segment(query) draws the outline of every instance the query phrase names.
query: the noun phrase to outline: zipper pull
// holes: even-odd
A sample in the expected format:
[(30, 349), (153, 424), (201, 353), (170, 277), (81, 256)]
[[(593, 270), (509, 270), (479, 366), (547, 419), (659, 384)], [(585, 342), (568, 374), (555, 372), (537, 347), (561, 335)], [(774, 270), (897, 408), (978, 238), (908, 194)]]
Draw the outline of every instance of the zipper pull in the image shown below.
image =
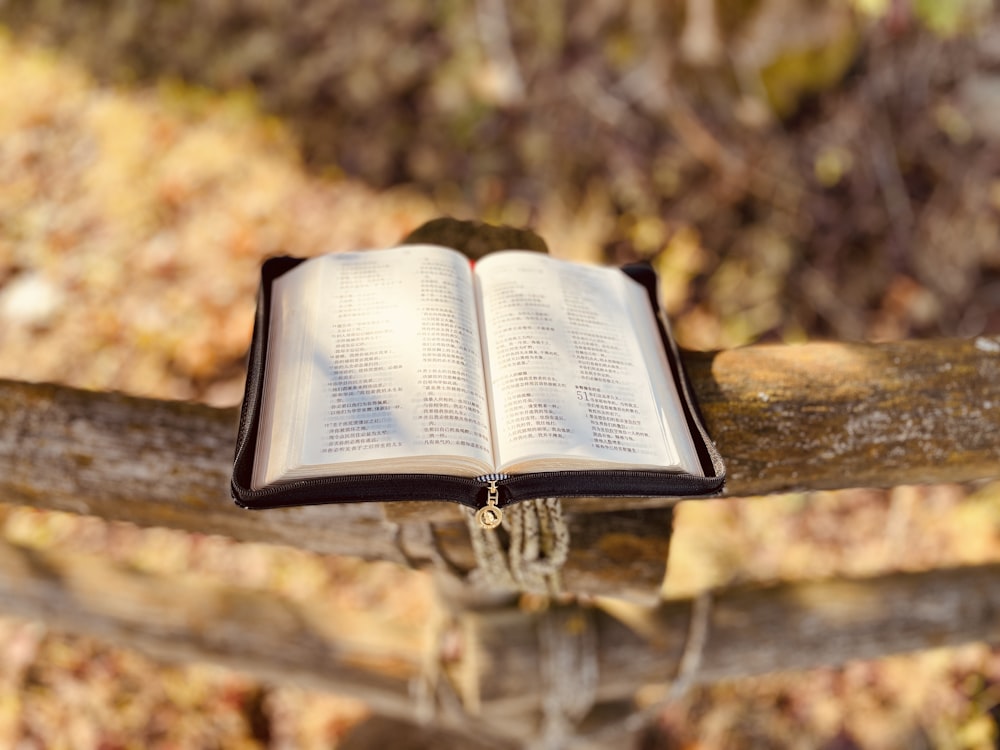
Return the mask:
[(478, 510), (475, 517), (481, 527), (485, 529), (494, 529), (501, 525), (503, 518), (503, 511), (498, 507), (499, 497), (499, 492), (497, 486), (497, 480), (489, 480), (487, 499), (487, 504)]

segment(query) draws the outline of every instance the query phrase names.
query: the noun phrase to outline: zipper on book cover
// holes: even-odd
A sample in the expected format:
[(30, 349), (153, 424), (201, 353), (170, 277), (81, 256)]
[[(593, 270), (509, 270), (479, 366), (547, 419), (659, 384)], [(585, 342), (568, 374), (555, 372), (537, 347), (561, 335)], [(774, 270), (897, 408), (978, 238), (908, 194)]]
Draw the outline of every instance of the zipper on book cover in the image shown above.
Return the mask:
[(489, 474), (477, 479), (487, 484), (487, 497), (486, 504), (477, 511), (475, 517), (480, 526), (485, 529), (496, 529), (503, 521), (503, 512), (499, 506), (499, 493), (498, 482), (508, 477), (503, 474)]

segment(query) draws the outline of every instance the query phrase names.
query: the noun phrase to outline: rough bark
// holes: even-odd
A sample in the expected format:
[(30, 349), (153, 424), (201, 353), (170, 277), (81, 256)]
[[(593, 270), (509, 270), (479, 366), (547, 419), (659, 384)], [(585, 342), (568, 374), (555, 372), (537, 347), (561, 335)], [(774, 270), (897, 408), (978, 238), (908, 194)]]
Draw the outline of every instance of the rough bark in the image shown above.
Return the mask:
[(742, 496), (789, 490), (835, 489), (850, 486), (894, 486), (902, 484), (964, 481), (1000, 475), (1000, 339), (982, 337), (972, 340), (911, 341), (883, 344), (816, 343), (798, 346), (756, 346), (705, 355), (690, 355), (685, 359), (710, 431), (727, 461), (731, 476), (727, 494)]
[[(1000, 341), (983, 339), (918, 341), (879, 345), (818, 343), (798, 346), (759, 346), (711, 354), (686, 354), (685, 360), (710, 432), (729, 465), (728, 496), (746, 496), (793, 489), (827, 489), (940, 481), (961, 482), (1000, 476)], [(0, 501), (96, 515), (110, 519), (224, 535), (243, 540), (288, 544), (311, 550), (422, 565), (439, 552), (460, 569), (470, 567), (472, 558), (459, 508), (446, 503), (375, 503), (249, 512), (235, 508), (227, 492), (237, 420), (236, 410), (84, 391), (52, 385), (0, 381)], [(662, 577), (670, 531), (669, 498), (625, 499), (579, 498), (563, 503), (575, 542), (565, 573), (567, 589), (597, 593), (655, 594)]]
[[(753, 586), (717, 591), (709, 602), (706, 624), (706, 638), (692, 683), (708, 683), (776, 672), (793, 671), (977, 641), (995, 642), (1000, 635), (1000, 565), (988, 565), (858, 579), (789, 583), (768, 587)], [(617, 604), (610, 610), (590, 613), (591, 627), (596, 630), (600, 673), (599, 698), (605, 701), (623, 697), (642, 684), (668, 683), (676, 677), (691, 625), (693, 600), (676, 600), (651, 609)], [(472, 614), (468, 631), (476, 634), (470, 641), (480, 650), (479, 698), (483, 705), (518, 712), (537, 705), (538, 664), (548, 657), (539, 647), (538, 628), (545, 614), (533, 616), (518, 612)], [(572, 638), (578, 627), (565, 627), (564, 637)]]
[[(548, 685), (545, 670), (553, 641), (581, 647), (597, 662), (598, 703), (607, 707), (629, 701), (640, 684), (667, 684), (676, 677), (691, 627), (693, 600), (666, 601), (653, 608), (613, 602), (594, 608), (572, 606), (531, 613), (512, 607), (427, 618), (410, 626), (380, 619), (377, 612), (334, 612), (327, 601), (294, 601), (279, 594), (214, 583), (190, 575), (161, 576), (121, 567), (95, 555), (34, 550), (0, 542), (0, 613), (45, 621), (54, 628), (89, 633), (166, 658), (214, 661), (272, 679), (297, 681), (363, 698), (379, 711), (406, 719), (415, 717), (419, 681), (440, 669), (442, 690), (457, 699), (449, 711), (447, 701), (439, 705), (438, 718), (455, 726), (467, 726), (459, 705), (485, 723), (539, 712)], [(991, 565), (854, 579), (736, 588), (714, 592), (707, 613), (704, 645), (691, 681), (706, 683), (767, 673), (837, 665), (853, 660), (977, 641), (996, 641), (1000, 634), (1000, 565)], [(565, 684), (577, 686), (583, 678), (571, 671), (558, 675)], [(552, 627), (558, 641), (540, 638), (543, 627)]]

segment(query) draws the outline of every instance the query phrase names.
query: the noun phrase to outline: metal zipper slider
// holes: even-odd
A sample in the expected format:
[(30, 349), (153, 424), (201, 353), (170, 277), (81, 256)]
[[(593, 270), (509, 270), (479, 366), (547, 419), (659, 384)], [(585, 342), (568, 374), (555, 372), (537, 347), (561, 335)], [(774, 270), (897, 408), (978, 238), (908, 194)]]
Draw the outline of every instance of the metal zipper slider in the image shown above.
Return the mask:
[(478, 510), (475, 517), (481, 527), (485, 529), (495, 529), (501, 524), (503, 517), (503, 511), (498, 507), (499, 497), (499, 492), (497, 486), (497, 480), (489, 480), (487, 499), (487, 504)]

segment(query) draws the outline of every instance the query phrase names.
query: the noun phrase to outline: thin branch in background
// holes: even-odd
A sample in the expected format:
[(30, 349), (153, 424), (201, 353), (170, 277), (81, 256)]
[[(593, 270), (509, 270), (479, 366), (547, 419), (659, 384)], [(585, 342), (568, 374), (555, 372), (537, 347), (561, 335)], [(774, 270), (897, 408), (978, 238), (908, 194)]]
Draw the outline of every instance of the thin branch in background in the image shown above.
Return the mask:
[(719, 141), (701, 121), (685, 99), (670, 83), (660, 71), (669, 71), (668, 63), (659, 55), (650, 55), (645, 61), (621, 78), (616, 87), (631, 101), (664, 117), (681, 141), (697, 159), (710, 168), (718, 171), (725, 179), (734, 179), (741, 183), (745, 181), (747, 166), (742, 158)]
[(526, 86), (514, 50), (508, 18), (504, 0), (476, 0), (476, 12), (478, 32), (490, 65), (496, 78), (495, 82), (497, 98), (504, 104), (514, 104), (524, 101), (526, 94)]
[(715, 0), (686, 0), (686, 21), (679, 43), (682, 59), (690, 65), (701, 67), (712, 67), (721, 63), (724, 56), (724, 47), (718, 25)]
[(620, 130), (626, 126), (635, 117), (627, 102), (610, 92), (591, 71), (584, 68), (574, 72), (569, 79), (569, 89), (579, 103), (587, 109), (594, 117), (612, 128)]
[(883, 111), (875, 113), (874, 120), (873, 137), (869, 142), (871, 161), (878, 185), (883, 197), (889, 219), (891, 233), (897, 240), (889, 246), (892, 255), (898, 262), (911, 243), (916, 219), (903, 176), (900, 169), (891, 127)]

